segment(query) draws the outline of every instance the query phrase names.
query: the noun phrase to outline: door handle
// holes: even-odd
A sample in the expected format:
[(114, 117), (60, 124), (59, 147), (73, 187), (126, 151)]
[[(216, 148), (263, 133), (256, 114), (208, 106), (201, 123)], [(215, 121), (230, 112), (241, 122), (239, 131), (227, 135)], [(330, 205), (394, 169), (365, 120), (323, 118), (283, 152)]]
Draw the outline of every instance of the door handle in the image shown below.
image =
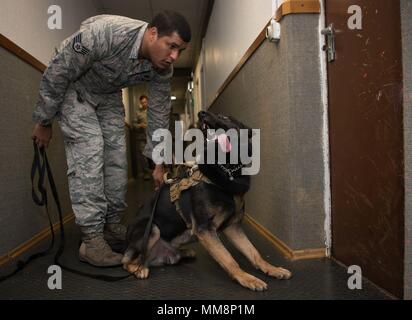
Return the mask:
[(332, 22), (328, 27), (321, 30), (321, 34), (326, 36), (327, 42), (327, 43), (322, 49), (326, 51), (327, 52), (328, 62), (332, 62), (335, 60), (336, 56), (335, 37), (335, 30), (334, 25)]

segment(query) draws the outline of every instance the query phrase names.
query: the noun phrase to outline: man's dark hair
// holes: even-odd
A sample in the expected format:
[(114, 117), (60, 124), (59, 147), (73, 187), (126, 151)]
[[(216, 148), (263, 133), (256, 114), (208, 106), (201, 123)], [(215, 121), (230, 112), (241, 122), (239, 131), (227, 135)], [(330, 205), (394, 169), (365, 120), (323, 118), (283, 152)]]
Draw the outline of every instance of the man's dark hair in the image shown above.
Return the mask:
[(139, 99), (140, 101), (144, 99), (147, 99), (148, 101), (148, 97), (145, 95), (141, 95)]
[(184, 42), (188, 43), (191, 39), (191, 31), (190, 26), (185, 18), (180, 14), (176, 12), (167, 10), (161, 12), (155, 16), (151, 23), (149, 24), (148, 28), (156, 27), (158, 31), (159, 37), (164, 36), (170, 36), (174, 31), (178, 34)]

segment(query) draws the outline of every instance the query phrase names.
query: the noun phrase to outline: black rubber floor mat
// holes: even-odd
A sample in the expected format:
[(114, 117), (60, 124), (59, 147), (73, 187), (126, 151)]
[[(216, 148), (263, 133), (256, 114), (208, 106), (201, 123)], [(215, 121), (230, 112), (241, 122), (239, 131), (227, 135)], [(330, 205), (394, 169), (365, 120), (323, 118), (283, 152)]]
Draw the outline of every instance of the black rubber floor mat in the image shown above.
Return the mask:
[[(254, 292), (243, 288), (228, 277), (224, 270), (215, 262), (199, 244), (190, 245), (197, 253), (196, 260), (187, 260), (175, 266), (152, 268), (148, 280), (141, 280), (130, 278), (114, 283), (104, 282), (83, 277), (64, 271), (62, 272), (62, 290), (49, 290), (47, 281), (51, 275), (47, 272), (53, 260), (53, 255), (40, 259), (12, 278), (0, 284), (0, 299), (102, 299), (175, 300), (241, 300), (328, 299), (390, 299), (390, 297), (365, 280), (362, 290), (349, 290), (347, 283), (349, 275), (345, 269), (329, 259), (308, 260), (291, 262), (283, 258), (266, 239), (262, 238), (253, 228), (245, 224), (245, 231), (265, 259), (275, 265), (286, 267), (294, 273), (293, 278), (287, 281), (274, 279), (264, 275), (253, 268), (246, 259), (227, 243), (228, 248), (243, 269), (268, 283), (269, 289), (263, 292)], [(118, 276), (126, 274), (121, 268), (97, 269), (78, 261), (77, 254), (80, 235), (76, 225), (69, 225), (66, 230), (68, 242), (61, 261), (67, 265), (84, 271)], [(133, 216), (144, 199), (152, 191), (150, 183), (129, 184), (128, 200), (129, 210), (124, 219), (126, 223)], [(37, 248), (33, 248), (33, 252), (48, 244), (47, 240)], [(0, 273), (6, 272), (6, 267)]]

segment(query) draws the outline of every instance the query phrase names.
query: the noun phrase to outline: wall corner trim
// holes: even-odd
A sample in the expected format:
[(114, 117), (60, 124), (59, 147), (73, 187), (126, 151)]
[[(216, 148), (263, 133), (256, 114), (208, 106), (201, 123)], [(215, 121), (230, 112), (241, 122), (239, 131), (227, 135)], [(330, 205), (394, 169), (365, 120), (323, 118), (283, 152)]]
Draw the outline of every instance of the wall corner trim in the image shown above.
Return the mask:
[(226, 80), (216, 93), (213, 99), (208, 106), (209, 109), (219, 97), (229, 85), (247, 62), (266, 39), (266, 30), (270, 22), (268, 21), (263, 29), (259, 34), (250, 47), (249, 47), (236, 66), (232, 71)]
[(297, 250), (293, 250), (282, 241), (270, 232), (258, 222), (253, 218), (247, 214), (245, 216), (245, 220), (253, 227), (264, 237), (272, 243), (276, 249), (282, 253), (286, 258), (292, 261), (302, 260), (309, 259), (317, 259), (326, 258), (327, 256), (326, 248), (305, 249)]
[(43, 63), (38, 60), (26, 51), (17, 45), (12, 41), (0, 33), (0, 46), (4, 48), (12, 53), (24, 61), (32, 66), (36, 69), (43, 73), (45, 71), (46, 67)]
[(279, 22), (284, 16), (290, 14), (313, 13), (321, 13), (321, 8), (319, 0), (285, 0), (276, 11), (275, 20)]

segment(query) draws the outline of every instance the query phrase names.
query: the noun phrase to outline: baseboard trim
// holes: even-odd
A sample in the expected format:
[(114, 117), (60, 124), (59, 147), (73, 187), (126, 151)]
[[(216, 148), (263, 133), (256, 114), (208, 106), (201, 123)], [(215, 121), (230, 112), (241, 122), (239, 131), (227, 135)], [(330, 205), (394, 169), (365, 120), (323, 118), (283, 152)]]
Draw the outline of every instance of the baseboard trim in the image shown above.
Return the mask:
[[(245, 220), (263, 236), (273, 244), (275, 248), (279, 251), (288, 259), (292, 261), (308, 259), (318, 259), (327, 257), (325, 248), (294, 250), (292, 249), (270, 232), (253, 218), (249, 215), (245, 215)], [(46, 228), (30, 239), (6, 254), (0, 257), (0, 267), (1, 267), (15, 259), (19, 256), (26, 252), (51, 235), (50, 228)], [(63, 224), (65, 225), (73, 221), (75, 217), (72, 213), (63, 217)], [(52, 230), (57, 231), (60, 227), (60, 223), (55, 223)]]
[(264, 237), (272, 243), (276, 249), (282, 253), (286, 258), (292, 261), (302, 260), (307, 259), (319, 259), (327, 257), (326, 248), (305, 249), (299, 250), (294, 250), (288, 246), (278, 238), (274, 235), (248, 214), (245, 215), (245, 220), (254, 228)]
[[(30, 239), (19, 246), (6, 254), (0, 257), (0, 267), (1, 267), (15, 259), (35, 246), (48, 237), (52, 235), (49, 227), (43, 230)], [(67, 214), (63, 219), (63, 224), (65, 225), (73, 221), (75, 217), (74, 214)], [(56, 231), (60, 229), (60, 224), (56, 222), (53, 226), (53, 230)]]

